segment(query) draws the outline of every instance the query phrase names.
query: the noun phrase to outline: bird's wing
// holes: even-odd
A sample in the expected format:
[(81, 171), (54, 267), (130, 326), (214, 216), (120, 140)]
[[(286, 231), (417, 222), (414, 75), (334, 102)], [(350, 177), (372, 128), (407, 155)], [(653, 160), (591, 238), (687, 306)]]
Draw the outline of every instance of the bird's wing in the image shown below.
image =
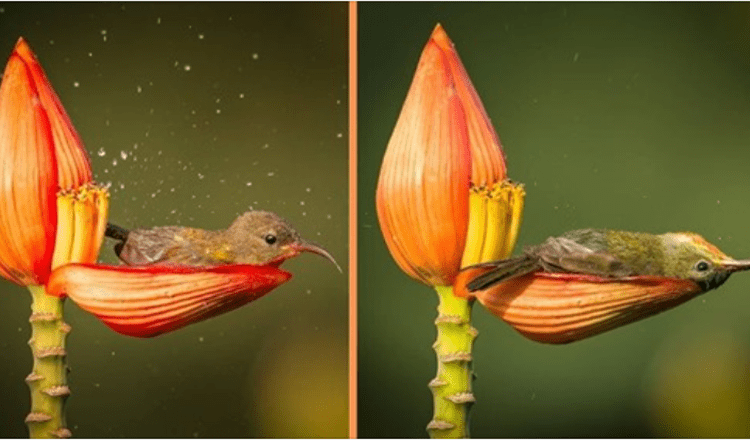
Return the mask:
[(136, 266), (163, 263), (191, 265), (200, 265), (200, 254), (191, 243), (183, 238), (180, 233), (181, 227), (158, 227), (147, 230), (132, 230), (117, 256), (127, 265)]
[(563, 236), (549, 238), (540, 245), (527, 248), (521, 256), (508, 259), (471, 266), (474, 274), (480, 274), (470, 279), (466, 286), (469, 292), (486, 289), (495, 284), (525, 275), (534, 272), (541, 271), (551, 273), (571, 273), (611, 278), (616, 279), (634, 275), (633, 271), (621, 260), (595, 246), (588, 246)]

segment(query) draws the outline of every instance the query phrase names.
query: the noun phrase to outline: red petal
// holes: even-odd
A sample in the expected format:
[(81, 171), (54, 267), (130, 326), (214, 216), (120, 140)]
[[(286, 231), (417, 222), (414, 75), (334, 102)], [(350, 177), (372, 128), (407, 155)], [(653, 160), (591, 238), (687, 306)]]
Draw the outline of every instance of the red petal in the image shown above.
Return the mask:
[(103, 266), (87, 264), (70, 264), (57, 269), (51, 274), (47, 289), (48, 293), (55, 296), (68, 296), (83, 309), (91, 313), (118, 333), (138, 337), (152, 337), (235, 309), (264, 295), (291, 278), (291, 274), (272, 266), (235, 265), (208, 267), (153, 266), (134, 267), (120, 266)]
[(19, 39), (14, 51), (14, 56), (19, 57), (26, 66), (29, 77), (48, 116), (54, 141), (58, 172), (58, 182), (61, 189), (74, 189), (92, 181), (92, 173), (89, 159), (82, 142), (65, 110), (47, 78), (36, 57), (28, 45), (23, 39)]
[(50, 271), (50, 265), (55, 239), (56, 220), (57, 166), (54, 154), (53, 137), (48, 118), (28, 67), (15, 51), (7, 63), (0, 89), (0, 156), (2, 160), (0, 167), (0, 273), (5, 277), (19, 284), (44, 284)]
[(676, 306), (698, 295), (702, 290), (692, 281), (650, 276), (633, 277), (617, 280), (581, 275), (536, 273), (502, 283), (485, 290), (476, 292), (476, 297), (486, 308), (525, 336), (535, 341), (549, 343), (566, 343), (582, 339), (656, 314)]

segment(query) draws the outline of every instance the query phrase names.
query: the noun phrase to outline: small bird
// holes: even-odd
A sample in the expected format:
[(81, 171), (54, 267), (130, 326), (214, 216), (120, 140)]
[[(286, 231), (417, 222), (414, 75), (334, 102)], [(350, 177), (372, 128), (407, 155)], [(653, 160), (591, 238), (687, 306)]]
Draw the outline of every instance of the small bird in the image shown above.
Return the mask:
[(550, 343), (572, 342), (661, 312), (723, 284), (733, 272), (750, 269), (750, 260), (734, 260), (697, 234), (688, 232), (656, 234), (599, 229), (583, 229), (568, 232), (559, 237), (550, 237), (540, 245), (526, 248), (520, 256), (471, 266), (461, 272), (456, 282), (456, 291), (459, 296), (475, 297), (493, 313), (533, 340)]
[(260, 211), (249, 211), (238, 217), (227, 229), (214, 231), (178, 226), (170, 226), (129, 230), (108, 222), (105, 235), (119, 241), (113, 248), (119, 259), (127, 265), (136, 266), (161, 264), (166, 265), (210, 266), (233, 264), (270, 265), (277, 266), (287, 259), (295, 256), (302, 252), (311, 252), (322, 256), (330, 261), (341, 271), (341, 269), (329, 252), (316, 244), (303, 240), (295, 229), (285, 220), (272, 212)]

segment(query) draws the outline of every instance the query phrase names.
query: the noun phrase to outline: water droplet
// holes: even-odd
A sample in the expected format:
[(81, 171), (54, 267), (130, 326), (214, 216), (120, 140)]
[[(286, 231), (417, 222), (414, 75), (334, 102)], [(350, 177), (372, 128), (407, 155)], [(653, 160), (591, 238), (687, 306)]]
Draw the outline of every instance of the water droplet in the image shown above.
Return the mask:
[(93, 53), (92, 52), (88, 52), (88, 56), (91, 57), (93, 57)]
[(160, 23), (161, 25), (161, 17), (158, 17), (156, 22), (158, 26)]
[(221, 109), (216, 109), (216, 113), (219, 114), (221, 113)]
[(250, 187), (248, 186), (252, 186), (252, 182), (248, 182), (247, 181), (246, 186)]
[(185, 71), (189, 71), (191, 70), (191, 66), (189, 64), (185, 64), (187, 65), (184, 65), (184, 69)]
[(309, 188), (306, 188), (306, 192), (310, 193), (311, 192), (311, 188), (307, 187)]
[(337, 133), (336, 137), (338, 138), (342, 138), (343, 136), (343, 134), (341, 133)]
[(77, 81), (73, 83), (73, 86), (76, 88), (80, 87), (78, 86), (80, 85), (78, 81)]
[(245, 97), (244, 93), (240, 93), (239, 96), (240, 99), (244, 99), (244, 95)]
[(201, 335), (198, 339), (199, 342), (203, 342), (204, 341), (204, 337), (202, 336)]
[(300, 205), (303, 206), (305, 205), (305, 202), (304, 201), (300, 201)]
[(126, 160), (128, 156), (128, 154), (126, 152), (121, 150), (120, 155), (120, 157), (124, 160)]
[(140, 93), (142, 92), (142, 88), (139, 84), (137, 87), (137, 93), (141, 94)]
[(204, 34), (199, 34), (198, 37), (201, 41), (202, 40), (204, 39)]
[(273, 177), (275, 174), (275, 172), (268, 172), (267, 175), (269, 177)]
[(118, 162), (117, 159), (113, 159), (112, 164), (114, 166), (116, 166)]
[(97, 151), (97, 155), (100, 157), (102, 157), (106, 155), (106, 151), (102, 148), (101, 148)]
[(258, 60), (259, 56), (259, 54), (257, 53), (253, 53), (252, 56), (253, 60)]
[(199, 173), (197, 174), (199, 179), (203, 179), (205, 176), (203, 174)]

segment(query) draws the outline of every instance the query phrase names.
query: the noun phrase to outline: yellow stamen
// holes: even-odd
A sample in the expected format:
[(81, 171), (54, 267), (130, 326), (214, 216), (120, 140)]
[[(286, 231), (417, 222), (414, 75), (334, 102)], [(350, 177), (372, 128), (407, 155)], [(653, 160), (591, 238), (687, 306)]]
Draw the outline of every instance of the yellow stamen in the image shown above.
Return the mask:
[(480, 259), (477, 261), (478, 263), (496, 260), (506, 257), (503, 252), (505, 245), (507, 234), (507, 228), (510, 223), (509, 214), (511, 210), (509, 203), (508, 193), (505, 186), (501, 184), (496, 186), (487, 192), (487, 200), (488, 212), (485, 230), (485, 238)]
[(502, 252), (503, 258), (509, 257), (513, 251), (517, 241), (523, 217), (523, 212), (525, 197), (525, 190), (523, 184), (512, 182), (508, 180), (507, 182), (509, 189), (510, 220), (505, 241), (505, 246)]
[(74, 196), (67, 192), (58, 194), (57, 201), (57, 227), (55, 245), (52, 263), (52, 269), (68, 263), (70, 260), (70, 252), (72, 247), (73, 237), (74, 207)]
[(108, 200), (109, 195), (106, 189), (93, 185), (87, 185), (72, 191), (61, 192), (58, 196), (58, 225), (52, 267), (54, 269), (67, 263), (92, 263), (96, 261), (100, 247), (102, 243), (107, 220)]
[(525, 193), (523, 185), (514, 183), (508, 179), (489, 188), (472, 186), (469, 197), (470, 204), (468, 233), (462, 261), (462, 267), (506, 258), (511, 254), (516, 243), (521, 222)]
[(474, 264), (480, 259), (485, 236), (486, 222), (487, 216), (486, 189), (479, 187), (472, 186), (470, 190), (469, 199), (469, 213), (468, 230), (461, 265), (463, 267)]

